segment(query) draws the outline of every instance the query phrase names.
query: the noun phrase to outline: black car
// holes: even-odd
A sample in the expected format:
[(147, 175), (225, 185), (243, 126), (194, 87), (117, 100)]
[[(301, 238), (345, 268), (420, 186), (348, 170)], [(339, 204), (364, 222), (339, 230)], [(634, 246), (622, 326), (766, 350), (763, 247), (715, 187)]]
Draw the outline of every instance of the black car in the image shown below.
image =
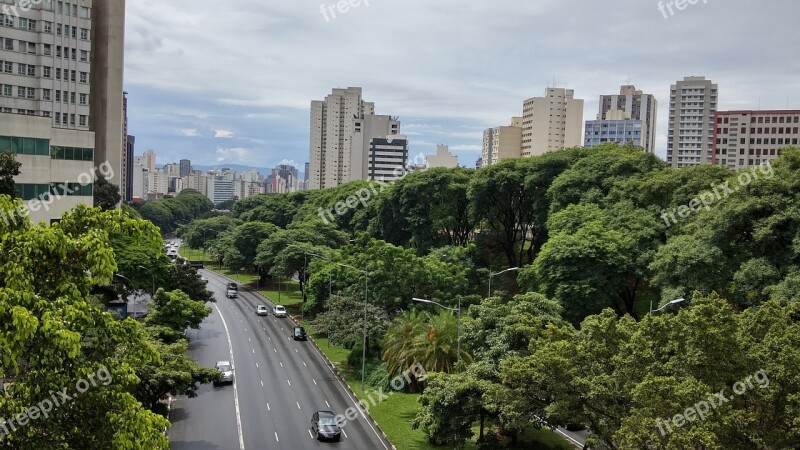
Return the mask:
[(313, 414), (311, 419), (312, 427), (312, 432), (318, 440), (330, 440), (339, 441), (341, 438), (341, 430), (336, 420), (336, 417), (334, 413), (330, 411), (318, 411)]
[(292, 333), (292, 337), (295, 341), (300, 340), (307, 340), (307, 334), (305, 329), (301, 326), (294, 326)]
[(238, 290), (238, 284), (234, 282), (231, 282), (227, 284), (227, 289), (232, 290)]

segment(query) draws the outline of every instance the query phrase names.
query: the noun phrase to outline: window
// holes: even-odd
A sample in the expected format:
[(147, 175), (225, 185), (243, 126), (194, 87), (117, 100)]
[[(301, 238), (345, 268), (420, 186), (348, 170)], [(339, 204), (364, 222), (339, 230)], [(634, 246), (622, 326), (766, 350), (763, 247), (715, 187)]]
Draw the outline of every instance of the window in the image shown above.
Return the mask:
[(84, 93), (81, 93), (80, 96), (80, 104), (82, 105), (86, 105), (87, 103), (88, 95)]
[(3, 67), (3, 72), (8, 73), (13, 73), (13, 63), (11, 62), (4, 62)]
[(57, 4), (57, 10), (56, 8), (57, 13), (62, 14), (63, 12), (63, 1), (58, 1)]
[(17, 97), (24, 98), (26, 95), (26, 91), (25, 87), (21, 87), (21, 86), (17, 88)]
[(68, 103), (68, 91), (62, 91), (62, 95), (63, 103)]
[(11, 151), (15, 153), (20, 154), (43, 156), (49, 156), (50, 154), (49, 141), (45, 139), (0, 136), (0, 151)]
[(87, 116), (85, 115), (80, 115), (79, 118), (79, 126), (85, 127), (86, 125), (87, 127)]
[(44, 23), (43, 21), (43, 32), (45, 33), (52, 34), (52, 26), (53, 24), (54, 23), (45, 21)]
[(37, 76), (36, 75), (36, 66), (32, 65), (28, 65), (27, 68), (27, 75), (33, 77)]
[(80, 13), (79, 17), (85, 19), (90, 19), (91, 17), (90, 9), (87, 7), (81, 7), (80, 9)]
[[(77, 51), (74, 47), (72, 50), (71, 48), (71, 58), (72, 60), (76, 60)], [(82, 52), (83, 54), (83, 51)], [(82, 60), (83, 62), (83, 59)]]
[(71, 92), (70, 95), (70, 103), (75, 104), (76, 102), (76, 94), (75, 92)]
[[(89, 52), (84, 50), (81, 50), (81, 56), (80, 61), (84, 62), (88, 62), (89, 54)], [(73, 48), (73, 59), (75, 59), (74, 50)]]
[(14, 44), (13, 46), (14, 41), (13, 40), (9, 38), (5, 38), (4, 47), (5, 50), (9, 50), (13, 51), (14, 49)]
[(63, 114), (62, 115), (62, 125), (67, 125), (68, 116), (69, 115), (65, 113)]
[[(55, 112), (54, 121), (54, 122), (56, 125), (60, 124), (60, 119), (61, 115), (59, 112)], [(56, 91), (57, 93), (58, 95), (58, 91)]]
[(56, 57), (61, 58), (62, 56), (62, 47), (60, 46), (56, 46)]
[(62, 36), (62, 28), (61, 24), (56, 24), (56, 35), (58, 36)]
[(60, 68), (56, 68), (55, 71), (55, 77), (57, 80), (61, 80), (61, 70)]
[(42, 96), (43, 100), (50, 101), (51, 99), (51, 90), (49, 89), (43, 89), (43, 91)]
[(29, 43), (31, 42), (27, 43), (27, 53), (32, 54), (36, 54), (36, 44), (34, 43)]
[(25, 89), (27, 90), (26, 95), (27, 93), (26, 97), (29, 99), (35, 99), (35, 88), (30, 87)]
[(81, 28), (80, 35), (80, 39), (83, 40), (89, 40), (89, 30), (84, 28)]
[(52, 45), (50, 44), (43, 44), (43, 54), (46, 56), (51, 56), (52, 52)]
[(73, 39), (77, 39), (77, 27), (73, 26), (71, 30), (71, 36)]
[(2, 85), (2, 94), (3, 96), (7, 96), (9, 97), (13, 95), (13, 89), (11, 85)]
[[(60, 90), (56, 90), (55, 93), (55, 100), (56, 102), (60, 102), (61, 100), (61, 92)], [(58, 113), (56, 113), (57, 115), (58, 118)]]
[(88, 73), (84, 72), (80, 72), (80, 82), (83, 83), (87, 83), (88, 77)]
[(73, 127), (76, 123), (76, 115), (74, 114), (70, 114), (70, 125), (73, 125)]
[(78, 16), (78, 5), (72, 5), (72, 16)]
[(35, 20), (29, 20), (28, 23), (27, 30), (30, 31), (36, 31), (36, 27), (37, 23)]
[(26, 64), (18, 63), (18, 75), (25, 75), (26, 73), (26, 69), (27, 65)]
[(18, 20), (18, 28), (21, 29), (27, 29), (29, 24), (29, 20), (26, 18), (21, 18), (21, 16)]
[(0, 15), (0, 25), (4, 25), (8, 27), (13, 27), (14, 25), (14, 17), (10, 15)]

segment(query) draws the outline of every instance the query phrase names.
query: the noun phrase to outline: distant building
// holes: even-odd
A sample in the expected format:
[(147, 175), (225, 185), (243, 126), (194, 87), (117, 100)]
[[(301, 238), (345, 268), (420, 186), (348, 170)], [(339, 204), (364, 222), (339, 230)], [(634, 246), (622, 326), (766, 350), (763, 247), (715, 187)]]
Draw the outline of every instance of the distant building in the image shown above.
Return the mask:
[(596, 120), (586, 122), (584, 147), (591, 148), (605, 143), (632, 144), (637, 147), (645, 147), (642, 145), (643, 137), (643, 123), (639, 120)]
[(458, 157), (450, 153), (448, 145), (437, 145), (436, 155), (426, 155), (426, 166), (428, 169), (435, 168), (454, 168), (458, 167)]
[(476, 161), (475, 166), (476, 169), (481, 169), (483, 166), (483, 160), (482, 158), (478, 158)]
[(187, 159), (182, 159), (179, 163), (179, 176), (182, 177), (188, 177), (191, 172), (191, 161)]
[(354, 123), (354, 132), (352, 137), (349, 167), (350, 171), (348, 182), (353, 181), (372, 179), (371, 174), (371, 156), (369, 152), (374, 146), (376, 141), (383, 142), (387, 137), (399, 135), (400, 123), (397, 118), (385, 115), (372, 115), (366, 115), (361, 119), (356, 119)]
[(780, 156), (782, 149), (791, 146), (798, 146), (800, 139), (800, 110), (765, 110), (761, 111), (716, 111), (714, 120), (715, 126), (711, 163), (735, 169), (739, 169), (762, 165)]
[(217, 177), (208, 181), (207, 197), (216, 205), (223, 202), (233, 200), (234, 196), (234, 182), (226, 180), (221, 177)]
[[(625, 85), (620, 88), (620, 95), (601, 95), (599, 103), (598, 121), (606, 120), (613, 121), (640, 121), (641, 131), (640, 146), (650, 153), (655, 153), (656, 125), (658, 104), (654, 96), (650, 94), (644, 94), (641, 90), (637, 90), (634, 85)], [(624, 124), (608, 124), (606, 128), (617, 127)]]
[(135, 159), (134, 155), (135, 151), (135, 136), (131, 135), (127, 135), (125, 144), (126, 146), (126, 156), (125, 160), (126, 162), (127, 182), (125, 183), (126, 191), (122, 199), (127, 202), (133, 200), (134, 194), (133, 180), (135, 163)]
[(272, 174), (269, 178), (269, 193), (286, 193), (297, 192), (299, 189), (298, 169), (293, 166), (289, 165), (278, 165), (272, 170)]
[(399, 135), (391, 135), (384, 138), (371, 138), (368, 159), (368, 179), (380, 181), (394, 181), (402, 178), (405, 174), (406, 168), (408, 164), (408, 141), (405, 136)]
[(714, 116), (718, 107), (718, 86), (702, 76), (687, 77), (671, 86), (670, 98), (667, 152), (667, 162), (674, 168), (693, 166), (712, 162), (712, 156), (714, 140)]
[(505, 126), (490, 128), (484, 131), (483, 139), (482, 160), (482, 167), (487, 167), (506, 159), (520, 158), (522, 154), (523, 118), (519, 117), (514, 117), (510, 126)]
[(155, 171), (156, 167), (156, 154), (154, 150), (150, 149), (145, 151), (142, 157), (143, 159), (143, 166), (151, 172)]
[(574, 99), (574, 90), (561, 88), (547, 88), (544, 97), (535, 97), (524, 101), (523, 108), (522, 138), (521, 153), (522, 157), (537, 156), (549, 152), (582, 145), (582, 137), (584, 101), (580, 99)]

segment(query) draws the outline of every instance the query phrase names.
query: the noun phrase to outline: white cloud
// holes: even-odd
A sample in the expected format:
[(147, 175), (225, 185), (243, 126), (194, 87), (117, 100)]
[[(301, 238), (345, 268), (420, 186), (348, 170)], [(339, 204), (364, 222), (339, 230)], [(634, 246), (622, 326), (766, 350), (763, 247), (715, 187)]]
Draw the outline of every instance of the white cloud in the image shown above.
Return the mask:
[(230, 130), (219, 129), (215, 129), (215, 138), (233, 138), (234, 136), (233, 132), (229, 131)]
[(249, 149), (241, 148), (230, 148), (218, 147), (216, 150), (216, 162), (239, 163), (247, 163), (249, 159), (250, 151)]
[(181, 136), (188, 137), (202, 137), (202, 136), (198, 131), (197, 129), (193, 128), (183, 128), (185, 129), (181, 129), (177, 130), (179, 135)]

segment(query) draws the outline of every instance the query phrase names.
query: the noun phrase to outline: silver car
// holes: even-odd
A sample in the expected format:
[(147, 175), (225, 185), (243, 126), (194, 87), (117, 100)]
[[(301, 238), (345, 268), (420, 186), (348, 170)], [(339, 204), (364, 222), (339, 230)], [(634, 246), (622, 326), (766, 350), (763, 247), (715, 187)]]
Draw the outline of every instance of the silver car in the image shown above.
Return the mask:
[(222, 375), (220, 380), (214, 382), (214, 387), (222, 384), (233, 384), (234, 380), (234, 373), (232, 365), (229, 361), (218, 361), (215, 365), (215, 367)]
[(263, 305), (258, 305), (256, 308), (256, 314), (259, 316), (267, 316), (269, 313), (267, 306)]

